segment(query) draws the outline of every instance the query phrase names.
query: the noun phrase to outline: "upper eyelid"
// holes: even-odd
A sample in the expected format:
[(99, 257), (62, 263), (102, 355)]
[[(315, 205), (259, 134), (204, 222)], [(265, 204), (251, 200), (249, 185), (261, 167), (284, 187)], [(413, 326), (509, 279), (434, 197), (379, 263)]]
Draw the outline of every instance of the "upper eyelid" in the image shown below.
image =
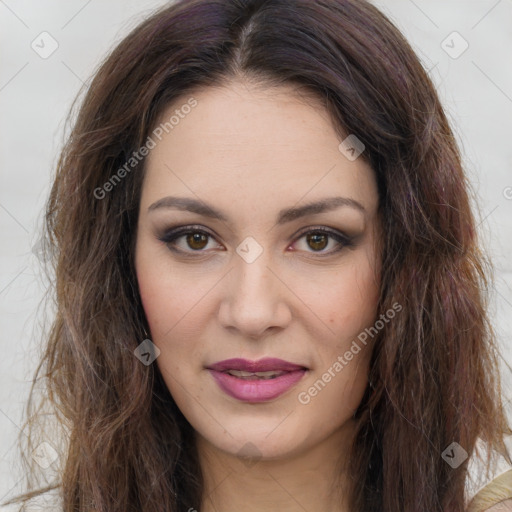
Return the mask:
[[(216, 239), (217, 235), (208, 228), (198, 225), (185, 225), (183, 226), (178, 226), (164, 230), (163, 236), (170, 234), (175, 234), (179, 236), (192, 232), (202, 232)], [(348, 239), (349, 238), (353, 238), (339, 229), (323, 225), (314, 225), (299, 229), (292, 237), (302, 236), (310, 232), (317, 231), (321, 231), (329, 233), (337, 234)]]
[[(292, 241), (298, 240), (307, 234), (316, 231), (324, 233), (334, 239), (336, 236), (342, 239), (342, 244), (344, 240), (348, 243), (352, 242), (354, 237), (348, 235), (342, 231), (337, 229), (322, 225), (313, 225), (301, 229), (292, 236)], [(173, 242), (186, 234), (200, 232), (215, 239), (216, 243), (220, 244), (217, 239), (217, 235), (211, 232), (208, 228), (198, 225), (186, 225), (184, 226), (177, 226), (166, 230), (163, 236), (159, 237), (163, 242), (166, 235), (172, 235)], [(194, 252), (185, 250), (184, 252)], [(198, 250), (197, 253), (204, 252)], [(337, 239), (336, 243), (340, 243)], [(171, 243), (170, 241), (165, 243)]]

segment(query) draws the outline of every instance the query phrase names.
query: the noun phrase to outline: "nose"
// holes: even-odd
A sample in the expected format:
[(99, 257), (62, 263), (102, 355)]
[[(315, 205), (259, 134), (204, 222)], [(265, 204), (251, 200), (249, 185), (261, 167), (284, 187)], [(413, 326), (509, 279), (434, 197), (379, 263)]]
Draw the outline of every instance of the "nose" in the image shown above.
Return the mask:
[(277, 330), (285, 328), (290, 323), (292, 315), (288, 301), (292, 293), (279, 277), (278, 273), (274, 270), (264, 251), (255, 261), (248, 263), (236, 254), (234, 264), (235, 268), (228, 274), (224, 293), (219, 310), (219, 320), (223, 327), (237, 333), (240, 337), (255, 339), (260, 339)]

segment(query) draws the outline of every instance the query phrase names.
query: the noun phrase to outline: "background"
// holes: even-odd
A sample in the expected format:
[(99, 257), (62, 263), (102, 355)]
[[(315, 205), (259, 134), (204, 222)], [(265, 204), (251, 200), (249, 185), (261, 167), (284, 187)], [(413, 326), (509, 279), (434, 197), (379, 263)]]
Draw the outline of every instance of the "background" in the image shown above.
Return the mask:
[[(39, 356), (41, 315), (37, 311), (44, 289), (39, 265), (37, 243), (42, 211), (64, 135), (65, 120), (74, 98), (104, 57), (127, 33), (153, 10), (167, 2), (152, 0), (0, 0), (0, 174), (0, 226), (2, 239), (0, 253), (0, 467), (0, 502), (21, 491), (22, 476), (16, 442), (29, 389)], [(512, 46), (512, 0), (443, 1), (411, 0), (373, 1), (403, 31), (433, 79), (460, 145), (469, 177), (478, 194), (480, 231), (487, 251), (492, 257), (497, 272), (493, 292), (492, 314), (502, 348), (502, 366), (505, 400), (510, 411), (512, 395), (512, 374), (505, 362), (512, 363), (512, 172), (512, 68), (510, 61)]]

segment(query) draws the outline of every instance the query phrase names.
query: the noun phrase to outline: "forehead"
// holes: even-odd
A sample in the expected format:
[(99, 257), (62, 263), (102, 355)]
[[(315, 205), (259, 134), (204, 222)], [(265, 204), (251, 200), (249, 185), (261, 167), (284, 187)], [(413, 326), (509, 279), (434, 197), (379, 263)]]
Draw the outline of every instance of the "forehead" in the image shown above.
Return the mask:
[[(210, 87), (197, 90), (176, 100), (162, 114), (159, 123), (164, 123), (174, 116), (172, 127), (163, 133), (147, 157), (146, 172), (142, 201), (156, 200), (164, 194), (194, 196), (229, 207), (226, 199), (239, 201), (238, 207), (254, 208), (259, 205), (276, 212), (286, 203), (296, 204), (303, 196), (305, 202), (339, 193), (363, 203), (370, 211), (377, 206), (377, 193), (373, 172), (362, 157), (350, 162), (338, 148), (343, 138), (334, 129), (328, 113), (318, 101), (298, 95), (292, 87), (285, 86), (266, 89), (236, 82), (224, 87)], [(198, 103), (192, 108), (182, 108), (192, 97)]]
[[(330, 147), (337, 148), (339, 136), (335, 134), (327, 112), (321, 105), (319, 100), (301, 95), (291, 86), (264, 88), (244, 82), (233, 82), (226, 86), (202, 88), (188, 95), (183, 95), (165, 110), (160, 119), (161, 124), (168, 120), (184, 106), (192, 96), (198, 104), (187, 114), (174, 119), (175, 124), (166, 139), (175, 139), (174, 154), (179, 153), (179, 144), (186, 144), (188, 149), (197, 149), (197, 157), (221, 157), (221, 152), (228, 152), (233, 156), (250, 154), (266, 161), (273, 161), (281, 157), (289, 158), (295, 155), (310, 155), (311, 159), (318, 158), (318, 152)], [(162, 153), (164, 149), (160, 143), (160, 148), (152, 152), (151, 157), (156, 158)], [(311, 154), (312, 147), (318, 147), (318, 151)]]

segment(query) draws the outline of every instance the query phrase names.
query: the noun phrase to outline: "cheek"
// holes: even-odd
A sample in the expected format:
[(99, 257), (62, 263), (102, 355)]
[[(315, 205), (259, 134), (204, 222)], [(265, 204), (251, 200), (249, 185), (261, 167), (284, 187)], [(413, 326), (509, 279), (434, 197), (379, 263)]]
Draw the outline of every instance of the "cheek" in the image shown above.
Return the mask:
[(209, 287), (206, 280), (191, 276), (170, 267), (167, 255), (156, 252), (151, 254), (142, 251), (137, 255), (136, 266), (140, 295), (145, 314), (151, 330), (152, 335), (155, 339), (160, 340), (170, 337), (186, 325), (191, 325), (190, 318), (205, 306), (201, 299), (205, 294)]
[[(190, 329), (199, 329), (198, 325), (189, 323), (192, 315), (201, 304), (191, 307), (197, 302), (199, 297), (194, 300), (195, 293), (187, 294), (187, 290), (194, 290), (194, 287), (184, 288), (182, 284), (182, 278), (176, 276), (176, 272), (165, 271), (166, 265), (158, 265), (158, 258), (149, 258), (145, 259), (142, 254), (138, 260), (137, 275), (141, 299), (147, 321), (151, 332), (151, 341), (161, 350), (156, 362), (169, 391), (182, 410), (187, 410), (190, 394), (194, 394), (198, 391), (183, 385), (191, 379), (189, 373), (191, 369), (184, 361), (201, 361), (201, 347), (196, 343), (189, 343), (194, 339), (199, 339)], [(175, 290), (184, 290), (178, 294)]]
[(156, 361), (173, 396), (181, 395), (183, 391), (179, 383), (185, 382), (192, 378), (194, 373), (204, 364), (205, 344), (203, 340), (207, 322), (214, 313), (213, 307), (208, 294), (215, 284), (213, 277), (201, 276), (194, 272), (177, 271), (170, 267), (169, 257), (165, 252), (140, 250), (136, 257), (136, 268), (141, 300), (150, 331), (151, 340), (160, 350), (160, 354)]
[(342, 340), (356, 335), (375, 320), (380, 292), (378, 276), (375, 271), (375, 266), (365, 258), (357, 257), (336, 269), (316, 274), (314, 279), (295, 279), (296, 283), (301, 283), (299, 293), (301, 298), (308, 298), (304, 302), (315, 314), (320, 331), (327, 335), (325, 339), (332, 345), (333, 339)]
[(179, 305), (179, 302), (174, 300), (172, 294), (166, 292), (166, 288), (165, 283), (158, 279), (153, 269), (142, 269), (138, 274), (140, 295), (145, 314), (151, 331), (151, 335), (158, 339), (176, 323), (180, 311), (176, 309)]
[(377, 313), (377, 308), (380, 292), (380, 282), (379, 273), (373, 252), (362, 252), (350, 267), (349, 266), (340, 278), (339, 287), (339, 292), (332, 302), (336, 304), (341, 326), (349, 325), (358, 330), (364, 329), (369, 323), (374, 321)]
[[(308, 422), (315, 423), (314, 415), (322, 416), (326, 424), (335, 424), (345, 421), (355, 412), (361, 401), (368, 383), (368, 374), (374, 339), (364, 331), (376, 322), (378, 300), (380, 291), (373, 267), (353, 264), (339, 271), (336, 276), (331, 278), (327, 291), (317, 294), (315, 303), (310, 306), (325, 315), (320, 318), (325, 318), (330, 331), (329, 336), (314, 336), (315, 345), (311, 347), (316, 353), (317, 364), (314, 370), (314, 377), (307, 385), (300, 388), (302, 403), (307, 403), (304, 411)], [(322, 333), (327, 331), (322, 325)]]
[(373, 326), (377, 318), (380, 289), (379, 275), (374, 262), (365, 252), (361, 252), (337, 268), (336, 272), (324, 275), (318, 275), (314, 282), (309, 284), (309, 291), (313, 299), (308, 305), (323, 322), (315, 322), (325, 335), (320, 336), (312, 331), (311, 336), (315, 343), (311, 348), (316, 352), (315, 378), (321, 380), (319, 387), (323, 389), (315, 401), (317, 407), (330, 409), (333, 403), (344, 402), (343, 409), (332, 408), (332, 417), (337, 417), (357, 409), (367, 384), (367, 379), (374, 338), (367, 334), (367, 329)]

